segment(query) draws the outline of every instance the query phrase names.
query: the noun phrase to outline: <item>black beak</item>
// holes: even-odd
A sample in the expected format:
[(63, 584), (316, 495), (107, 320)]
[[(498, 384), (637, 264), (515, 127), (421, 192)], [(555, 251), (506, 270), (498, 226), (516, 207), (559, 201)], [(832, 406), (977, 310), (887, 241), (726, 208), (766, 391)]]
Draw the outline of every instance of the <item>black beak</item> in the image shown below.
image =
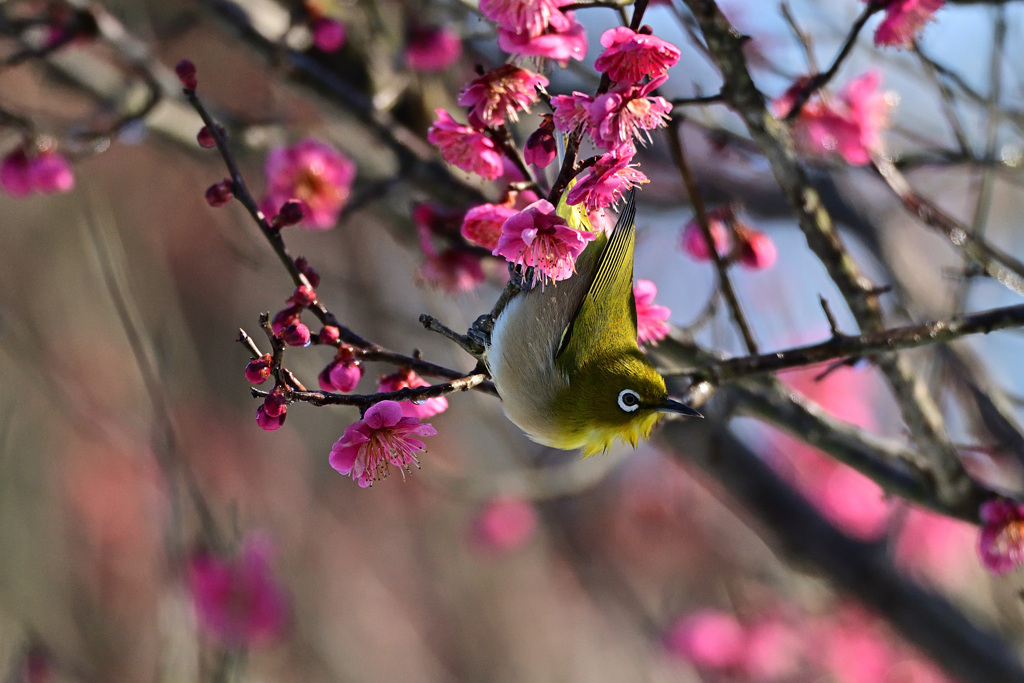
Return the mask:
[(703, 418), (703, 415), (694, 409), (678, 401), (671, 399), (667, 399), (655, 408), (661, 412), (673, 413), (695, 417)]

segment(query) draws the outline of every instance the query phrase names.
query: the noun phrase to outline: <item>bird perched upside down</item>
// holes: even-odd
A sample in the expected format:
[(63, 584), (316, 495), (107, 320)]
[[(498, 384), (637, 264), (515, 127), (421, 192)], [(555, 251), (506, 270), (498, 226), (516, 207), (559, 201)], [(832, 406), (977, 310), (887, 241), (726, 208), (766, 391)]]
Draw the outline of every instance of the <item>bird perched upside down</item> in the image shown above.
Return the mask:
[(608, 449), (617, 438), (636, 446), (640, 439), (646, 439), (663, 413), (675, 413), (700, 417), (697, 411), (669, 398), (664, 380), (643, 354), (637, 343), (637, 317), (633, 289), (633, 260), (635, 240), (634, 199), (632, 192), (610, 237), (602, 235), (588, 245), (576, 261), (576, 274), (554, 285), (529, 289), (512, 298), (496, 319), (483, 355), (507, 417), (537, 443), (561, 449), (583, 449), (585, 457)]

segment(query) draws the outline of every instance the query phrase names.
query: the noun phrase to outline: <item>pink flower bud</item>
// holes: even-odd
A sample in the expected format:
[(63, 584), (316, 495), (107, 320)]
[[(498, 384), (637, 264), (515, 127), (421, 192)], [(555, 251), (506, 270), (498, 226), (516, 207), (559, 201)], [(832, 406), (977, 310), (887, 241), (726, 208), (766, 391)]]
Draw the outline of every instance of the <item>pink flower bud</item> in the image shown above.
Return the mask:
[(68, 192), (74, 187), (74, 175), (70, 164), (64, 156), (54, 151), (44, 151), (33, 160), (30, 167), (33, 184), (38, 191), (46, 193)]
[(264, 431), (274, 431), (280, 428), (284, 424), (286, 417), (286, 411), (277, 416), (271, 416), (267, 414), (265, 405), (262, 405), (257, 408), (256, 422)]
[(354, 390), (358, 384), (363, 374), (362, 362), (355, 357), (354, 350), (350, 347), (344, 345), (339, 348), (337, 356), (319, 375), (318, 380), (320, 387), (325, 391), (338, 391), (344, 393)]
[(291, 306), (276, 313), (271, 321), (271, 326), (274, 333), (280, 336), (284, 329), (290, 325), (299, 321), (299, 315), (301, 311), (301, 307)]
[(287, 410), (287, 400), (283, 392), (280, 388), (276, 388), (265, 397), (262, 407), (267, 416), (272, 417), (279, 417), (285, 414)]
[(511, 552), (521, 547), (531, 539), (537, 529), (537, 514), (532, 504), (520, 498), (498, 498), (490, 501), (478, 512), (472, 528), (472, 537), (481, 550), (493, 553), (502, 553)]
[[(693, 258), (699, 261), (708, 261), (712, 259), (703, 231), (696, 218), (688, 223), (684, 229), (681, 242), (682, 249)], [(726, 225), (733, 220), (732, 212), (729, 207), (722, 207), (708, 212), (707, 217), (710, 229), (716, 249), (720, 255), (725, 256), (728, 251), (728, 231)]]
[(31, 170), (31, 164), (24, 147), (19, 147), (6, 156), (0, 164), (0, 185), (6, 193), (14, 197), (24, 197), (30, 195), (35, 190)]
[(311, 287), (304, 285), (300, 285), (295, 290), (293, 294), (286, 302), (296, 306), (306, 307), (314, 303), (317, 298), (316, 292)]
[(322, 345), (336, 345), (340, 338), (340, 332), (338, 327), (330, 325), (325, 325), (320, 331), (317, 338), (317, 342)]
[(261, 357), (250, 361), (245, 368), (245, 376), (248, 381), (253, 384), (261, 384), (271, 377), (271, 358), (270, 354), (265, 354)]
[(302, 202), (297, 200), (289, 200), (282, 205), (278, 214), (274, 220), (275, 226), (282, 227), (294, 225), (302, 221), (306, 213)]
[(311, 27), (314, 45), (321, 51), (327, 53), (332, 53), (337, 51), (344, 45), (346, 37), (346, 29), (345, 25), (338, 21), (327, 18), (318, 18), (313, 21)]
[(775, 263), (777, 256), (777, 250), (771, 238), (761, 231), (752, 229), (737, 233), (740, 240), (739, 261), (746, 267), (752, 270), (761, 270), (769, 268)]
[(203, 126), (197, 135), (197, 141), (200, 146), (207, 149), (216, 147), (216, 142), (214, 136), (207, 126)]
[(183, 59), (176, 64), (175, 71), (185, 90), (188, 91), (193, 91), (197, 88), (196, 69), (194, 63), (187, 59)]
[(554, 123), (551, 115), (544, 115), (544, 123), (527, 138), (523, 151), (524, 159), (527, 164), (532, 164), (540, 168), (545, 168), (557, 157), (557, 145), (554, 136)]
[(282, 330), (280, 336), (283, 341), (290, 346), (308, 346), (311, 342), (311, 334), (309, 328), (304, 324), (300, 322), (296, 322), (289, 325)]
[(300, 257), (295, 260), (295, 265), (298, 271), (304, 275), (314, 289), (320, 285), (320, 278), (318, 272), (308, 264), (306, 257)]
[(205, 191), (205, 198), (208, 204), (212, 207), (219, 207), (228, 203), (233, 198), (233, 182), (228, 178), (223, 181), (212, 185)]

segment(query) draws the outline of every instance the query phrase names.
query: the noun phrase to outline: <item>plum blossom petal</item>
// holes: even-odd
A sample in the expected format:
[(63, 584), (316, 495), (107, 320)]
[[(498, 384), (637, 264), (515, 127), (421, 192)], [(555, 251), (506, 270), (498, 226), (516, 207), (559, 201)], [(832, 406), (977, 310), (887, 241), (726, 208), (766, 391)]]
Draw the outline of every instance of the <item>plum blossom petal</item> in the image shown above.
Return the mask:
[(622, 26), (606, 30), (601, 37), (601, 44), (606, 48), (595, 62), (594, 66), (597, 71), (607, 74), (614, 82), (638, 83), (645, 77), (658, 78), (665, 74), (668, 69), (679, 61), (681, 53), (677, 47), (643, 30), (639, 32)]
[(462, 236), (471, 243), (493, 251), (497, 246), (502, 231), (502, 227), (507, 220), (518, 212), (509, 206), (492, 204), (483, 204), (470, 209), (465, 215), (461, 230)]
[(300, 225), (315, 230), (325, 230), (334, 226), (342, 209), (348, 201), (357, 168), (346, 156), (331, 146), (313, 139), (305, 139), (293, 145), (277, 148), (271, 151), (266, 160), (264, 169), (268, 184), (267, 195), (260, 205), (269, 216), (275, 216), (286, 202), (295, 200), (300, 201), (305, 218)]
[[(397, 391), (407, 388), (416, 388), (430, 385), (411, 369), (403, 368), (389, 375), (378, 377), (378, 391), (385, 392)], [(423, 419), (431, 417), (447, 410), (448, 404), (446, 397), (441, 396), (427, 399), (419, 403), (404, 401), (397, 403), (400, 407), (403, 416)]]
[(667, 124), (673, 106), (661, 96), (650, 96), (651, 92), (663, 83), (667, 77), (663, 76), (642, 86), (617, 87), (595, 99), (589, 108), (591, 128), (590, 132), (596, 144), (611, 153), (621, 156), (632, 156), (635, 152), (635, 139), (643, 132), (649, 139), (649, 131)]
[(458, 33), (445, 26), (419, 26), (411, 29), (408, 34), (404, 58), (407, 67), (417, 72), (438, 72), (443, 71), (456, 62), (462, 54), (462, 42)]
[(502, 159), (493, 142), (486, 136), (470, 127), (457, 122), (444, 109), (436, 109), (437, 119), (428, 132), (428, 140), (438, 148), (446, 161), (466, 171), (475, 173), (486, 179), (495, 179), (502, 175), (503, 171)]
[(944, 0), (890, 0), (885, 7), (885, 17), (876, 30), (874, 38), (876, 46), (888, 46), (900, 48), (911, 48), (916, 36), (924, 26), (944, 4)]
[(509, 262), (525, 267), (535, 268), (542, 283), (549, 281), (555, 282), (568, 278), (575, 271), (575, 261), (588, 242), (595, 238), (594, 234), (573, 229), (556, 212), (555, 207), (546, 200), (542, 199), (531, 204), (505, 222), (499, 242), (492, 253), (506, 258)]
[(667, 307), (654, 304), (654, 300), (657, 294), (657, 289), (654, 283), (648, 280), (638, 279), (634, 285), (633, 290), (636, 306), (638, 329), (638, 343), (642, 346), (650, 344), (655, 344), (666, 337), (670, 329), (667, 321), (672, 311)]
[(458, 104), (469, 108), (468, 121), (471, 126), (479, 130), (492, 126), (501, 126), (507, 117), (513, 121), (518, 121), (517, 111), (529, 111), (529, 107), (538, 100), (537, 87), (547, 87), (548, 79), (541, 75), (511, 64), (507, 64), (484, 74), (469, 82), (458, 98)]
[(618, 203), (631, 188), (649, 182), (647, 176), (631, 165), (629, 157), (619, 157), (613, 154), (607, 154), (600, 157), (595, 164), (584, 171), (567, 195), (567, 204), (572, 205), (582, 204), (587, 212), (603, 209)]
[(436, 434), (436, 430), (429, 424), (421, 423), (416, 417), (403, 417), (401, 405), (393, 401), (382, 401), (368, 408), (363, 418), (348, 426), (343, 435), (333, 446), (329, 458), (330, 465), (341, 474), (348, 475), (362, 487), (370, 486), (373, 481), (387, 478), (392, 465), (406, 472), (411, 465), (420, 466), (416, 454), (426, 446), (417, 436), (430, 436)]
[(584, 93), (575, 91), (570, 95), (559, 95), (552, 98), (551, 103), (553, 110), (553, 117), (556, 128), (564, 132), (571, 132), (582, 124), (590, 125), (590, 107), (593, 103), (593, 97)]
[(569, 0), (480, 0), (479, 9), (483, 15), (503, 28), (512, 32), (524, 34), (530, 37), (536, 37), (543, 33), (555, 15), (560, 13), (559, 8)]
[(582, 62), (587, 52), (586, 33), (584, 27), (574, 19), (572, 12), (562, 13), (556, 10), (552, 15), (546, 28), (542, 33), (534, 35), (499, 26), (498, 31), (498, 45), (502, 50), (511, 54), (548, 58), (565, 67), (571, 58)]

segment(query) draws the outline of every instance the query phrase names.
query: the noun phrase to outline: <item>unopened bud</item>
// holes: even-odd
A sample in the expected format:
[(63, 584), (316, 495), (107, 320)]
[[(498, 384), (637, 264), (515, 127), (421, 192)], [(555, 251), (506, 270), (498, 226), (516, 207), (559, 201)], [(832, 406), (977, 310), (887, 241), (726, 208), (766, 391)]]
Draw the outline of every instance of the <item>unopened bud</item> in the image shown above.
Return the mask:
[(210, 186), (205, 193), (205, 198), (208, 204), (212, 207), (219, 207), (229, 202), (233, 196), (233, 182), (228, 178), (223, 181)]
[(216, 145), (216, 141), (213, 134), (210, 130), (208, 126), (203, 126), (197, 135), (197, 141), (200, 146), (207, 149), (214, 148)]
[(320, 330), (317, 340), (319, 344), (326, 345), (333, 345), (337, 344), (340, 338), (340, 332), (338, 327), (330, 325), (326, 325)]
[(750, 230), (739, 234), (741, 240), (738, 259), (746, 267), (753, 270), (762, 270), (771, 267), (777, 259), (777, 249), (770, 237), (758, 230)]
[(289, 200), (282, 205), (280, 210), (274, 221), (277, 227), (283, 227), (297, 224), (303, 220), (305, 216), (305, 210), (302, 202), (295, 200)]
[(193, 62), (187, 59), (183, 59), (176, 64), (175, 71), (178, 77), (186, 91), (193, 91), (197, 88), (196, 68)]
[(300, 322), (296, 322), (289, 325), (283, 329), (280, 335), (281, 339), (289, 346), (306, 346), (310, 344), (311, 340), (311, 334), (309, 328), (304, 324)]
[(317, 271), (309, 265), (307, 259), (304, 257), (300, 257), (295, 260), (295, 266), (306, 278), (314, 289), (318, 287), (320, 283), (320, 277)]
[(287, 302), (296, 306), (306, 307), (314, 303), (317, 297), (315, 290), (308, 286), (302, 285), (296, 288), (292, 296), (287, 301)]
[(261, 384), (271, 377), (271, 358), (270, 354), (265, 354), (261, 357), (250, 361), (245, 368), (245, 376), (248, 381), (253, 384)]

